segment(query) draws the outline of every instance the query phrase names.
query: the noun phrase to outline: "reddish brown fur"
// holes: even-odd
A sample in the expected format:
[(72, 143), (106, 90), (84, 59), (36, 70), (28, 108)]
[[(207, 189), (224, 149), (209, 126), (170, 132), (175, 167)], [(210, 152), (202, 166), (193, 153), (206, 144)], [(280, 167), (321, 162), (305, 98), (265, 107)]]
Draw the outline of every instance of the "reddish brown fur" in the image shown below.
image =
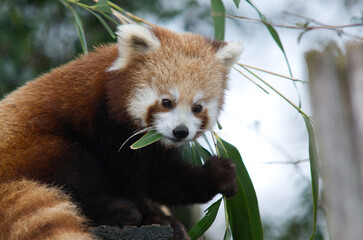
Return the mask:
[(200, 127), (201, 130), (206, 130), (206, 129), (208, 122), (208, 110), (206, 109), (204, 110), (200, 113), (195, 115), (199, 118), (200, 118), (202, 123)]
[(147, 125), (150, 126), (154, 120), (154, 117), (155, 113), (166, 112), (170, 110), (166, 108), (161, 105), (160, 102), (156, 102), (151, 106), (150, 106), (147, 112), (146, 121)]
[[(40, 77), (36, 81), (30, 82), (5, 98), (0, 104), (0, 182), (14, 181), (7, 184), (0, 184), (0, 214), (6, 215), (0, 217), (0, 239), (45, 239), (53, 230), (58, 237), (50, 239), (91, 239), (90, 235), (86, 233), (81, 224), (84, 220), (78, 213), (75, 206), (64, 195), (61, 191), (40, 186), (32, 182), (20, 181), (25, 177), (46, 179), (62, 165), (67, 164), (66, 153), (72, 155), (72, 148), (56, 133), (62, 131), (65, 120), (81, 131), (92, 123), (97, 106), (105, 94), (104, 70), (117, 58), (117, 46), (113, 45), (103, 47), (68, 64)], [(66, 204), (60, 205), (59, 213), (55, 212), (49, 215), (51, 219), (47, 220), (46, 216), (32, 217), (39, 209), (58, 204)], [(8, 209), (11, 201), (16, 201), (13, 209)], [(69, 232), (69, 237), (63, 236), (63, 232)], [(20, 223), (19, 216), (25, 214), (23, 219)], [(7, 197), (5, 193), (12, 194)], [(29, 230), (24, 230), (27, 225)], [(20, 188), (16, 192), (15, 188)]]
[[(170, 66), (170, 68), (158, 71), (160, 75), (155, 78), (161, 82), (157, 82), (157, 86), (163, 85), (163, 74), (168, 76), (171, 74), (165, 74), (164, 71), (171, 72), (173, 73), (173, 78), (170, 82), (175, 82), (175, 85), (182, 86), (184, 87), (180, 90), (181, 101), (192, 101), (195, 94), (201, 90), (207, 95), (206, 98), (214, 98), (218, 95), (221, 106), (223, 102), (223, 93), (226, 88), (226, 71), (214, 56), (214, 55), (218, 48), (223, 46), (226, 44), (210, 44), (212, 41), (207, 41), (203, 36), (187, 33), (181, 35), (162, 29), (155, 29), (154, 32), (160, 40), (163, 47), (160, 51), (156, 52), (154, 56), (149, 56), (155, 61), (158, 59), (166, 59), (161, 56), (179, 56), (174, 59), (167, 59), (168, 63), (162, 66)], [(176, 51), (180, 51), (180, 56), (174, 53)], [(169, 86), (165, 86), (167, 92)], [(202, 66), (199, 62), (203, 62)], [(192, 102), (189, 103), (191, 106)]]
[(41, 185), (31, 181), (22, 180), (20, 181), (0, 184), (0, 220), (0, 239), (22, 240), (30, 239), (35, 240), (42, 240), (51, 237), (52, 240), (79, 239), (89, 240), (94, 238), (86, 231), (83, 225), (85, 219), (79, 215), (77, 208), (63, 192), (53, 187), (52, 188)]
[[(54, 155), (54, 151), (59, 152), (57, 155), (61, 156), (66, 150), (59, 136), (46, 134), (60, 132), (64, 127), (64, 121), (68, 122), (78, 130), (82, 131), (92, 123), (97, 107), (105, 96), (105, 70), (117, 56), (117, 48), (114, 44), (99, 49), (94, 53), (82, 57), (39, 78), (35, 81), (30, 82), (8, 96), (0, 102), (0, 151), (1, 155), (0, 168), (0, 180), (16, 179), (20, 176), (33, 176), (48, 171), (53, 171), (59, 163), (55, 162), (49, 162), (46, 154)], [(32, 158), (31, 162), (23, 161), (25, 155), (27, 160)]]

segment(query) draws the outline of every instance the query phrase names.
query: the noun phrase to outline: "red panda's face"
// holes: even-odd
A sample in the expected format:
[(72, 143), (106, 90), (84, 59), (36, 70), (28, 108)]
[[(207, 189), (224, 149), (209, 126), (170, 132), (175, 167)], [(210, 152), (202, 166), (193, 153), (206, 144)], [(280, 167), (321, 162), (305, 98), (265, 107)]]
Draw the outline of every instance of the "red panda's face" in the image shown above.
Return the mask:
[(211, 98), (201, 89), (193, 93), (189, 93), (187, 98), (181, 97), (182, 91), (176, 86), (162, 93), (156, 87), (147, 87), (135, 90), (128, 109), (132, 116), (136, 116), (143, 127), (150, 127), (163, 135), (162, 143), (168, 145), (177, 146), (189, 141), (193, 140), (205, 131), (211, 129), (215, 123), (220, 109), (220, 100), (218, 95)]
[[(212, 128), (215, 124), (222, 106), (227, 77), (230, 68), (243, 50), (239, 43), (224, 43), (211, 41), (201, 36), (188, 33), (180, 34), (174, 33), (164, 29), (156, 28), (150, 29), (137, 25), (122, 25), (118, 31), (119, 57), (107, 71), (117, 71), (128, 78), (122, 80), (127, 86), (126, 108), (128, 113), (135, 124), (141, 128), (155, 129), (164, 136), (162, 143), (167, 146), (179, 146), (186, 142), (194, 140), (203, 132)], [(117, 98), (116, 94), (110, 98)]]

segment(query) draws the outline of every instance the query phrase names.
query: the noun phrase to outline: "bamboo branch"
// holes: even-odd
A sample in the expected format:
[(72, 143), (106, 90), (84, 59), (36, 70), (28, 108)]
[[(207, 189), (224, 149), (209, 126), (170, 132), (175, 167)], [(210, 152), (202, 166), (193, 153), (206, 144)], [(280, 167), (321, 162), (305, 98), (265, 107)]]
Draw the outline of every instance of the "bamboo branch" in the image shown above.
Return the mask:
[(324, 29), (333, 30), (341, 34), (344, 34), (351, 37), (363, 40), (363, 37), (349, 33), (345, 32), (342, 28), (358, 27), (362, 27), (363, 25), (363, 23), (357, 23), (353, 24), (341, 25), (334, 26), (325, 24), (315, 19), (304, 16), (300, 14), (287, 11), (283, 12), (288, 15), (297, 17), (305, 19), (308, 21), (313, 22), (316, 24), (321, 25), (321, 27), (316, 27), (316, 29)]
[(246, 75), (241, 71), (235, 67), (233, 68), (237, 71), (243, 76), (254, 84), (266, 93), (269, 94), (269, 92), (256, 82), (252, 79)]
[[(305, 30), (326, 29), (337, 29), (342, 28), (359, 27), (363, 27), (363, 23), (359, 23), (342, 25), (329, 25), (321, 23), (316, 20), (299, 15), (294, 13), (295, 15), (306, 19), (316, 23), (317, 24), (322, 25), (320, 26), (290, 25), (282, 24), (269, 22), (269, 24), (275, 27), (287, 28), (299, 30)], [(238, 19), (259, 23), (263, 23), (263, 21), (259, 19), (256, 19), (242, 16), (232, 15), (226, 14), (225, 17), (226, 17), (234, 19)], [(290, 13), (286, 12), (286, 14), (288, 14), (293, 15)]]
[[(346, 32), (341, 29), (345, 28), (358, 27), (363, 27), (363, 23), (348, 24), (342, 25), (328, 25), (320, 22), (314, 19), (310, 18), (294, 13), (289, 13), (287, 12), (286, 14), (298, 16), (316, 24), (321, 25), (319, 26), (314, 26), (307, 24), (290, 25), (277, 23), (269, 22), (270, 25), (275, 27), (291, 29), (296, 30), (312, 31), (313, 30), (331, 30), (339, 32), (340, 34), (344, 34), (348, 36), (362, 40), (363, 40), (363, 37), (349, 33)], [(262, 20), (241, 16), (226, 14), (225, 17), (233, 19), (243, 20), (256, 23), (264, 23)]]
[(289, 164), (293, 165), (297, 165), (301, 163), (307, 162), (310, 160), (308, 159), (300, 159), (302, 160), (290, 161), (269, 161), (261, 162), (263, 161), (252, 162), (250, 163), (265, 164), (272, 165), (276, 164), (280, 164), (282, 165), (286, 164), (291, 165)]
[(301, 108), (297, 106), (290, 100), (281, 93), (275, 88), (267, 82), (261, 78), (253, 72), (246, 67), (242, 66), (241, 67), (254, 76), (263, 83), (267, 86), (273, 91), (279, 95), (281, 97), (293, 107), (302, 115), (307, 118), (310, 118)]
[(298, 82), (304, 83), (308, 83), (309, 82), (301, 80), (294, 78), (293, 78), (283, 75), (276, 73), (270, 71), (255, 67), (245, 64), (237, 62), (239, 63), (236, 64), (242, 67), (252, 68), (252, 69), (263, 72), (273, 75), (283, 78)]
[(147, 25), (154, 27), (156, 27), (157, 26), (153, 24), (133, 14), (128, 12), (121, 8), (117, 5), (110, 1), (108, 1), (109, 6), (114, 9), (121, 12), (127, 16), (128, 17), (138, 22), (141, 22)]

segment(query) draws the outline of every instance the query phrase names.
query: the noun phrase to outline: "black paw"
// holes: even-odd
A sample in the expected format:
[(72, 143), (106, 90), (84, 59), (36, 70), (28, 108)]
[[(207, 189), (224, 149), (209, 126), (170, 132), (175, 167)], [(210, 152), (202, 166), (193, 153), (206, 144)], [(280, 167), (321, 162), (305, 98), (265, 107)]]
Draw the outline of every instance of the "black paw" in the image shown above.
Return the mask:
[(190, 238), (184, 226), (180, 221), (175, 218), (171, 216), (166, 216), (161, 214), (155, 213), (152, 213), (145, 215), (143, 219), (142, 225), (158, 224), (163, 225), (170, 225), (173, 229), (173, 240), (189, 240)]
[(224, 196), (228, 198), (234, 196), (237, 192), (238, 188), (236, 180), (236, 167), (234, 163), (230, 159), (222, 158), (216, 156), (212, 156), (205, 164), (204, 166), (208, 172), (209, 182), (211, 187), (216, 193), (220, 193), (224, 195)]
[(101, 225), (117, 226), (121, 227), (128, 226), (139, 226), (142, 220), (142, 214), (134, 203), (126, 200), (120, 199), (111, 199), (103, 206), (103, 210), (98, 216), (97, 223)]

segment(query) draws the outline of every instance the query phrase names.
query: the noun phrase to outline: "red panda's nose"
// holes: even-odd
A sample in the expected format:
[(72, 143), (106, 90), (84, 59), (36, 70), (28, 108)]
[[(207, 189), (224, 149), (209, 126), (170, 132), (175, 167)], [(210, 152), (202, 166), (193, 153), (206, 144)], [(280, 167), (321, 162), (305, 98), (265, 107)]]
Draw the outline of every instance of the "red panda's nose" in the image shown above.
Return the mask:
[(173, 134), (176, 138), (180, 140), (186, 138), (188, 136), (189, 132), (188, 127), (183, 124), (178, 125), (173, 131)]

